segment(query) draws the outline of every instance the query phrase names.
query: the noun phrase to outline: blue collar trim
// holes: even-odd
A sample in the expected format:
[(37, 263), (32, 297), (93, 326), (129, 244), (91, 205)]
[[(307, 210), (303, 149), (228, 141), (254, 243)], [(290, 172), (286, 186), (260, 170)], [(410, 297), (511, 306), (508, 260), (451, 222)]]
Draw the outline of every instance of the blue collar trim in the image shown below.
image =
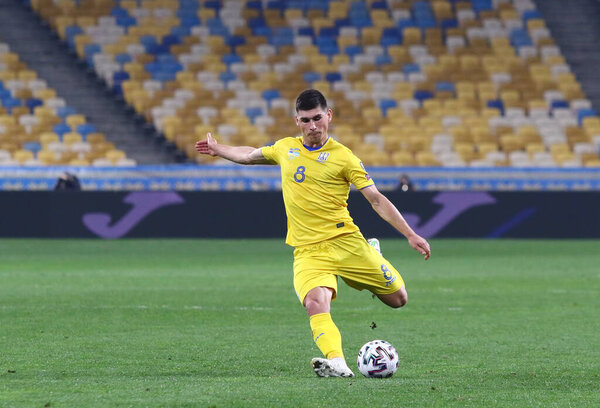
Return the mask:
[(329, 135), (328, 137), (323, 145), (318, 147), (310, 147), (302, 143), (305, 148), (310, 151), (313, 151), (318, 150), (325, 146), (329, 139)]

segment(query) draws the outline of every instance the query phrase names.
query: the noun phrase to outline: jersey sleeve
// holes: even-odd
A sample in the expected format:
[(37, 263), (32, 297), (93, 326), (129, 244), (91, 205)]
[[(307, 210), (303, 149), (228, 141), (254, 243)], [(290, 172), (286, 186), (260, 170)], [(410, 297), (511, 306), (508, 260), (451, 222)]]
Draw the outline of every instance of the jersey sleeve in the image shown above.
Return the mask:
[(279, 163), (280, 161), (280, 156), (279, 152), (281, 151), (282, 139), (281, 139), (274, 144), (269, 146), (265, 146), (261, 148), (262, 155), (269, 161), (273, 163)]
[(359, 158), (354, 155), (353, 153), (349, 152), (349, 157), (345, 169), (345, 178), (351, 183), (359, 190), (370, 186), (374, 185), (374, 182), (368, 174)]

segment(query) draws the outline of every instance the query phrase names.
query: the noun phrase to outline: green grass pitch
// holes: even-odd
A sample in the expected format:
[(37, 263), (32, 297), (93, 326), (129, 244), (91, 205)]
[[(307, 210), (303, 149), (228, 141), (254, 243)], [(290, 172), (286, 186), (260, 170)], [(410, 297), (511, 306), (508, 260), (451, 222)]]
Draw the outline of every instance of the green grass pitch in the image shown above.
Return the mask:
[(292, 287), (292, 250), (279, 240), (0, 240), (0, 407), (466, 407), (600, 407), (600, 241), (433, 240), (433, 257), (426, 262), (402, 240), (382, 240), (383, 253), (401, 272), (407, 284), (409, 304), (398, 311), (386, 307), (368, 293), (352, 290), (340, 281), (339, 299), (333, 303), (332, 314), (342, 333), (348, 364), (356, 370), (355, 356), (363, 342), (380, 338), (394, 343), (400, 355), (400, 369), (391, 379), (337, 379), (317, 378), (309, 367), (310, 358), (321, 355), (312, 340), (308, 321)]

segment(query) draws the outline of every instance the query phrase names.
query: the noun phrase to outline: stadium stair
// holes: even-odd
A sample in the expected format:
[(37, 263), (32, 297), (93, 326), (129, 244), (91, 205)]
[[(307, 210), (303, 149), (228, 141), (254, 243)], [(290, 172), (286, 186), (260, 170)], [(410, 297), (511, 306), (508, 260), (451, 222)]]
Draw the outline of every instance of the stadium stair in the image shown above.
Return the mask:
[(596, 110), (600, 109), (600, 85), (597, 80), (597, 68), (600, 64), (600, 49), (596, 46), (600, 41), (600, 27), (597, 23), (600, 19), (600, 2), (596, 0), (570, 0), (568, 8), (563, 0), (535, 0), (536, 6), (543, 16), (547, 25), (573, 71), (581, 82), (587, 96)]
[(155, 139), (144, 136), (150, 132), (141, 124), (136, 122), (112, 93), (107, 93), (105, 85), (100, 83), (94, 75), (89, 75), (77, 60), (75, 56), (68, 53), (66, 48), (52, 31), (41, 23), (41, 19), (23, 3), (17, 0), (0, 0), (0, 38), (14, 50), (30, 68), (34, 70), (43, 78), (78, 112), (86, 116), (89, 122), (106, 135), (107, 140), (126, 152), (128, 157), (133, 158), (139, 164), (158, 164), (175, 162), (175, 155), (167, 151), (162, 145), (155, 143)]

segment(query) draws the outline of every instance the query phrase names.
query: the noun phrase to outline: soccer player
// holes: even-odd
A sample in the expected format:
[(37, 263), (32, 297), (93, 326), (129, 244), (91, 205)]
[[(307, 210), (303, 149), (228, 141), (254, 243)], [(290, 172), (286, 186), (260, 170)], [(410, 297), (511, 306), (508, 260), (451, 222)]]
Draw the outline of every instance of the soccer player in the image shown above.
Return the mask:
[(295, 290), (309, 317), (314, 341), (325, 357), (312, 359), (311, 364), (317, 375), (323, 377), (354, 377), (353, 373), (347, 365), (343, 355), (341, 335), (330, 315), (330, 302), (336, 298), (338, 276), (354, 289), (371, 291), (386, 305), (397, 309), (407, 303), (407, 294), (402, 277), (380, 253), (376, 239), (373, 246), (367, 242), (351, 218), (347, 209), (350, 182), (362, 193), (379, 215), (407, 238), (410, 245), (428, 260), (431, 253), (429, 243), (413, 231), (396, 208), (377, 188), (359, 159), (346, 147), (328, 136), (328, 127), (333, 114), (321, 92), (311, 89), (302, 92), (296, 100), (296, 122), (302, 136), (282, 138), (273, 145), (259, 148), (219, 144), (208, 132), (205, 140), (198, 141), (195, 146), (197, 152), (221, 157), (240, 164), (278, 164), (281, 168), (282, 191), (288, 221), (287, 244), (295, 248), (293, 266)]

